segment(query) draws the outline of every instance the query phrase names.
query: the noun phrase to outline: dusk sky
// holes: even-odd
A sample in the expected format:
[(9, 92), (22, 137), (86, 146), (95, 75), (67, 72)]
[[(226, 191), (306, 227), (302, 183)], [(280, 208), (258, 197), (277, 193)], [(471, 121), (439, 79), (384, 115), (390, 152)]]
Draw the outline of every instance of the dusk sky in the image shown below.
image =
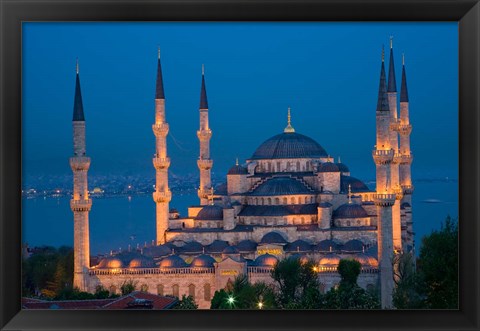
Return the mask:
[(87, 155), (93, 158), (89, 174), (128, 173), (155, 177), (152, 162), (155, 141), (151, 126), (154, 120), (154, 102), (157, 59), (157, 46), (161, 49), (167, 120), (170, 126), (168, 153), (172, 161), (170, 171), (176, 174), (197, 173), (199, 109), (201, 66), (205, 63), (205, 75), (209, 107), (210, 126), (213, 132), (211, 151), (214, 174), (225, 174), (238, 156), (241, 163), (248, 159), (262, 142), (283, 130), (286, 125), (288, 105), (292, 110), (292, 124), (296, 131), (315, 139), (335, 158), (339, 157), (349, 166), (353, 176), (367, 180), (375, 178), (375, 167), (371, 155), (375, 140), (375, 113), (378, 92), (382, 44), (386, 49), (386, 64), (388, 69), (389, 37), (393, 36), (398, 92), (400, 88), (403, 51), (405, 55), (410, 103), (410, 120), (413, 126), (411, 145), (414, 161), (412, 165), (412, 178), (439, 177), (458, 178), (458, 23), (23, 23), (23, 174), (67, 174), (71, 172), (68, 161), (73, 152), (72, 139), (72, 118), (75, 82), (75, 60), (79, 58), (81, 84), (87, 131)]

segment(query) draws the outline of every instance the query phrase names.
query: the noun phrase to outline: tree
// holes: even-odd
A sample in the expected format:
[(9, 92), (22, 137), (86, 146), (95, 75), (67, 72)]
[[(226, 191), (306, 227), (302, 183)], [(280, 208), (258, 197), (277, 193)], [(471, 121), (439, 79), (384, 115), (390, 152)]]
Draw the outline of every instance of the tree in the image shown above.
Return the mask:
[(138, 281), (134, 281), (131, 279), (130, 279), (123, 282), (120, 288), (122, 296), (127, 295), (135, 291), (138, 283)]
[(187, 310), (198, 309), (198, 303), (197, 305), (193, 297), (194, 296), (186, 296), (185, 293), (182, 297), (182, 298), (174, 308), (175, 309), (183, 310)]
[(424, 283), (425, 301), (427, 308), (434, 309), (458, 309), (458, 222), (449, 216), (442, 225), (440, 231), (433, 231), (429, 236), (425, 236), (422, 240), (422, 245), (419, 256), (418, 265), (418, 272), (421, 276)]
[(394, 277), (396, 285), (393, 294), (393, 304), (398, 309), (419, 309), (426, 308), (423, 292), (424, 286), (421, 275), (415, 272), (414, 257), (412, 252), (406, 252), (395, 256), (394, 261), (395, 268), (394, 269)]
[(278, 290), (277, 299), (280, 308), (289, 309), (316, 309), (320, 308), (321, 296), (317, 274), (315, 270), (316, 265), (314, 261), (301, 262), (298, 258), (286, 258), (277, 263), (271, 273), (271, 275), (274, 280)]
[(380, 308), (378, 297), (374, 293), (368, 292), (363, 289), (356, 283), (361, 270), (361, 265), (358, 261), (342, 259), (339, 263), (338, 268), (341, 278), (338, 288), (333, 288), (328, 292), (326, 294), (321, 308), (334, 309), (376, 309)]

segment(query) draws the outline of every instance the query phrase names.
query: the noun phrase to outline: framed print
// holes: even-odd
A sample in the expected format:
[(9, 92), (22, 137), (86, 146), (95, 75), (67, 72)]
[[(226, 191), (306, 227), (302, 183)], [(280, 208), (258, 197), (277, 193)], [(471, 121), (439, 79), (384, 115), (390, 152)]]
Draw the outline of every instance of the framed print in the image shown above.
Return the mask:
[(247, 2), (37, 2), (33, 4), (3, 1), (2, 39), (1, 254), (1, 324), (3, 329), (273, 329), (405, 328), (478, 330), (478, 234), (479, 26), (480, 6), (477, 1), (455, 2)]

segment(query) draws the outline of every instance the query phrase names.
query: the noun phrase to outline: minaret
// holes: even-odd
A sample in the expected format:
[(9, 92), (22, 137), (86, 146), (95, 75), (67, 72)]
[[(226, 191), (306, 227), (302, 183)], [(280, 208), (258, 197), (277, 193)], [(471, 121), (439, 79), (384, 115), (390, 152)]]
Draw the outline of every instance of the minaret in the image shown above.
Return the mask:
[(377, 234), (378, 256), (380, 271), (381, 299), (381, 304), (382, 308), (392, 308), (392, 295), (394, 286), (392, 261), (393, 255), (392, 205), (394, 205), (396, 196), (393, 192), (391, 185), (391, 180), (390, 175), (391, 169), (390, 165), (394, 157), (394, 150), (391, 145), (390, 132), (390, 112), (386, 86), (386, 82), (384, 62), (384, 52), (382, 48), (382, 59), (379, 90), (376, 113), (376, 146), (372, 153), (374, 161), (376, 165), (376, 192), (373, 199), (377, 209)]
[(73, 197), (70, 202), (70, 206), (74, 216), (74, 276), (73, 285), (81, 291), (88, 291), (88, 270), (90, 266), (89, 233), (89, 211), (91, 210), (92, 202), (89, 198), (88, 191), (87, 174), (90, 164), (90, 158), (86, 156), (85, 127), (85, 122), (80, 84), (78, 59), (77, 58), (76, 71), (76, 80), (74, 104), (73, 117), (73, 137), (74, 155), (70, 159), (70, 165), (73, 172)]
[(399, 252), (402, 250), (401, 224), (400, 209), (400, 201), (402, 198), (402, 190), (400, 186), (399, 173), (399, 167), (400, 157), (398, 146), (398, 129), (399, 121), (397, 118), (397, 93), (395, 73), (393, 49), (393, 37), (390, 37), (390, 49), (389, 68), (387, 93), (389, 104), (391, 120), (390, 131), (390, 140), (391, 148), (393, 148), (395, 153), (393, 161), (390, 165), (391, 181), (391, 186), (396, 195), (397, 200), (392, 208), (393, 216), (393, 239), (394, 249)]
[(200, 184), (198, 192), (198, 196), (200, 199), (200, 204), (205, 205), (209, 204), (209, 197), (212, 193), (211, 176), (211, 169), (213, 165), (213, 160), (210, 159), (210, 145), (209, 143), (212, 135), (212, 131), (209, 127), (208, 110), (208, 105), (205, 82), (204, 67), (202, 64), (202, 77), (199, 112), (200, 114), (200, 128), (197, 132), (200, 146), (200, 153), (198, 161), (197, 159), (197, 164), (200, 171)]
[[(413, 158), (410, 148), (410, 135), (412, 130), (412, 126), (409, 122), (409, 103), (404, 56), (402, 56), (402, 77), (400, 99), (400, 124), (399, 128), (400, 140), (400, 147), (401, 161), (399, 166), (400, 174), (400, 183), (404, 194), (402, 202), (406, 202), (412, 205), (412, 199), (413, 187), (411, 177), (411, 165)], [(407, 240), (413, 247), (413, 235), (410, 237), (408, 233), (413, 234), (411, 211), (407, 217)]]
[(165, 243), (165, 233), (168, 228), (169, 212), (169, 203), (171, 199), (171, 192), (168, 185), (168, 169), (170, 165), (170, 160), (167, 154), (167, 147), (166, 140), (169, 130), (169, 126), (166, 121), (165, 112), (165, 101), (160, 56), (160, 47), (158, 53), (157, 75), (155, 101), (155, 122), (152, 126), (153, 132), (156, 138), (156, 148), (153, 160), (153, 164), (156, 170), (156, 180), (155, 191), (153, 194), (153, 199), (156, 204), (156, 241), (157, 245)]

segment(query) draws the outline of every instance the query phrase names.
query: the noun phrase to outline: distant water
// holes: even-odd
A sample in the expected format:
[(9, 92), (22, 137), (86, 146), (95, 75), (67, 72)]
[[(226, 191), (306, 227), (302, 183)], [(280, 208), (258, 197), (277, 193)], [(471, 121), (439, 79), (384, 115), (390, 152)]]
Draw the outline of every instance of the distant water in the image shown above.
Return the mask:
[[(155, 205), (150, 195), (127, 197), (94, 198), (92, 209), (90, 213), (90, 242), (92, 254), (106, 253), (112, 250), (127, 249), (129, 244), (134, 247), (138, 244), (151, 243), (155, 238)], [(23, 242), (27, 242), (30, 247), (44, 245), (58, 246), (63, 245), (73, 246), (73, 217), (69, 204), (69, 198), (41, 198), (29, 199), (23, 198), (22, 203), (22, 218)], [(412, 210), (413, 215), (416, 246), (418, 253), (422, 236), (428, 234), (434, 229), (439, 229), (441, 223), (448, 215), (458, 218), (458, 185), (457, 181), (433, 182), (422, 182), (414, 183), (415, 187)], [(198, 198), (196, 194), (182, 196), (174, 195), (170, 207), (179, 210), (182, 215), (186, 215), (188, 206), (198, 204)]]

